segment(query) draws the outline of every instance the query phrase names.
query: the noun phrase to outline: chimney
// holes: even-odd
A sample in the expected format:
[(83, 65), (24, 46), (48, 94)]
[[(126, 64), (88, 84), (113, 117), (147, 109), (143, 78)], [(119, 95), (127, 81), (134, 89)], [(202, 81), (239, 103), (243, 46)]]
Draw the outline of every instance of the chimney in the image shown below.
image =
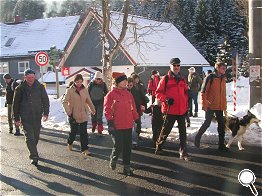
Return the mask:
[(21, 22), (21, 18), (20, 15), (16, 15), (14, 19), (14, 23), (20, 23)]

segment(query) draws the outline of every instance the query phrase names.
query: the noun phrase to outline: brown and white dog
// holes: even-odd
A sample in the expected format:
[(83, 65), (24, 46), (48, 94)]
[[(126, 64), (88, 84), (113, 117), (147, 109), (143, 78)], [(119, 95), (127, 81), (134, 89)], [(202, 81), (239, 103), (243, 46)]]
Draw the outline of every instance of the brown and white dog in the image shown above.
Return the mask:
[(226, 146), (229, 148), (233, 141), (236, 136), (238, 139), (238, 146), (239, 150), (244, 150), (243, 146), (242, 145), (243, 136), (251, 124), (256, 123), (258, 126), (258, 124), (260, 121), (256, 116), (249, 111), (248, 110), (247, 115), (246, 115), (240, 118), (238, 117), (229, 117), (225, 118), (225, 131), (228, 130), (230, 130), (232, 134)]

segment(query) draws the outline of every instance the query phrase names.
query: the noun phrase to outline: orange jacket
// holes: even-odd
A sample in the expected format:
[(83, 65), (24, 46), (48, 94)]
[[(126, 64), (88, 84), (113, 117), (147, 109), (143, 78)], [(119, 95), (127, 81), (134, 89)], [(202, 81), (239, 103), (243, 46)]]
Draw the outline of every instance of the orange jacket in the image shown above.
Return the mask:
[(226, 110), (227, 106), (226, 95), (226, 81), (224, 76), (219, 76), (214, 73), (212, 73), (207, 77), (205, 78), (202, 86), (201, 93), (202, 109), (206, 111), (207, 109), (214, 110)]

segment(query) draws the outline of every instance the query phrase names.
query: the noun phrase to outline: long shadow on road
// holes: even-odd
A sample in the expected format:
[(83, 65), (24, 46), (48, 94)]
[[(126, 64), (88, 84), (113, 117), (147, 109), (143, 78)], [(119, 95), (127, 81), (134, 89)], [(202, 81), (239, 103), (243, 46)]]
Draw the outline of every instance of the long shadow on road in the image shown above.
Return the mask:
[[(27, 195), (52, 195), (44, 190), (34, 186), (28, 184), (23, 182), (24, 181), (16, 180), (18, 179), (8, 177), (1, 174), (0, 175), (1, 182), (5, 183), (19, 190)], [(2, 189), (1, 193), (3, 191)]]
[[(144, 194), (153, 195), (157, 195), (158, 193), (148, 189), (143, 188), (123, 182), (107, 177), (93, 173), (88, 171), (73, 167), (72, 166), (50, 160), (44, 159), (40, 159), (44, 162), (67, 170), (77, 174), (82, 175), (80, 176), (74, 175), (61, 171), (54, 169), (51, 170), (52, 174), (66, 178), (71, 180), (75, 182), (77, 182), (88, 185), (88, 186), (92, 186), (98, 189), (104, 190), (120, 195), (139, 195)], [(43, 172), (51, 172), (45, 167), (39, 167), (39, 170)], [(82, 177), (81, 176), (86, 176), (87, 177)], [(69, 194), (74, 194), (73, 192)]]

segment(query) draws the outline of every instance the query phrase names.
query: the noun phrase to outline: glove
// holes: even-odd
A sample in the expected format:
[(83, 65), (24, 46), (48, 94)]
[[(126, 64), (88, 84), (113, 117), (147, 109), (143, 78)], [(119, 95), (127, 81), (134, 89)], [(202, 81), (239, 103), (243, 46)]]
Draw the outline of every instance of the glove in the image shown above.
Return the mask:
[(115, 129), (113, 120), (109, 120), (108, 123), (108, 131), (110, 135), (114, 135), (115, 131)]
[(70, 124), (75, 124), (76, 122), (76, 121), (73, 117), (73, 115), (69, 115), (71, 116), (68, 116), (68, 120)]
[(174, 103), (174, 99), (172, 98), (168, 98), (166, 101), (168, 105), (173, 105)]
[(7, 103), (6, 101), (4, 106), (7, 107)]
[(141, 124), (141, 122), (139, 118), (136, 120), (135, 121), (136, 124)]

